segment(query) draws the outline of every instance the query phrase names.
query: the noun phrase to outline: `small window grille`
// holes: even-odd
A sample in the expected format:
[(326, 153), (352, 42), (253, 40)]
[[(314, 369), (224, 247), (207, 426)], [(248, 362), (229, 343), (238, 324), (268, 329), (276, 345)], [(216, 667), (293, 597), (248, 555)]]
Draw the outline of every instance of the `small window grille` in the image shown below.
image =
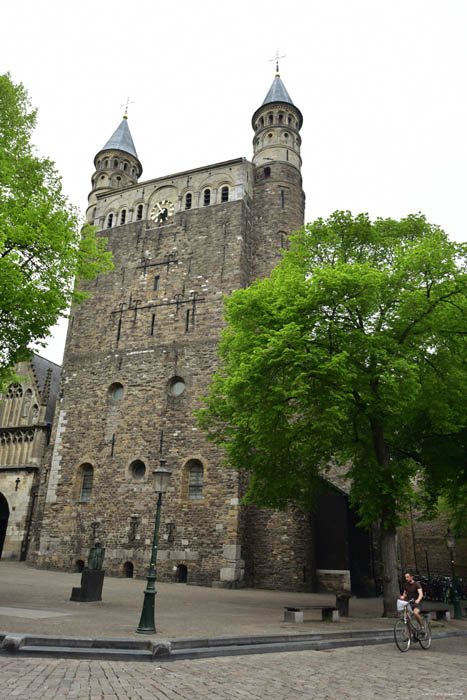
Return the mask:
[(221, 201), (223, 202), (227, 202), (229, 199), (229, 190), (228, 186), (224, 186), (221, 190)]
[(113, 223), (113, 214), (109, 214), (107, 222), (107, 228), (111, 228)]
[(197, 501), (202, 500), (203, 494), (203, 465), (197, 460), (193, 460), (189, 467), (189, 479), (188, 500), (193, 501)]
[(203, 204), (204, 206), (208, 206), (210, 203), (211, 193), (210, 189), (206, 189), (204, 192)]
[(141, 203), (137, 208), (137, 220), (142, 220), (143, 212), (143, 206)]
[(80, 499), (80, 503), (88, 503), (90, 500), (93, 484), (93, 467), (90, 465), (85, 465), (82, 471), (82, 481)]
[(192, 205), (192, 194), (190, 193), (188, 193), (185, 198), (185, 209), (187, 210), (191, 209)]
[(120, 223), (121, 225), (125, 224), (126, 218), (126, 209), (122, 210), (120, 217)]

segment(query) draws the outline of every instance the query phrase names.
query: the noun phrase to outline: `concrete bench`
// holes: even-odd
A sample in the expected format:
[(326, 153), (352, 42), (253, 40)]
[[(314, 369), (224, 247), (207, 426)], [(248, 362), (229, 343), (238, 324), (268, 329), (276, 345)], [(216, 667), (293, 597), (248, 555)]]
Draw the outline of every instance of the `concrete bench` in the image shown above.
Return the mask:
[(444, 606), (438, 606), (436, 607), (431, 607), (430, 610), (422, 610), (421, 613), (423, 615), (429, 616), (431, 617), (434, 612), (436, 615), (436, 620), (444, 620), (449, 621), (451, 616), (449, 608)]
[(330, 605), (309, 605), (311, 606), (291, 607), (285, 606), (284, 617), (284, 621), (289, 622), (304, 622), (304, 611), (311, 610), (321, 610), (321, 619), (324, 621), (338, 622), (340, 617), (338, 609), (334, 606)]

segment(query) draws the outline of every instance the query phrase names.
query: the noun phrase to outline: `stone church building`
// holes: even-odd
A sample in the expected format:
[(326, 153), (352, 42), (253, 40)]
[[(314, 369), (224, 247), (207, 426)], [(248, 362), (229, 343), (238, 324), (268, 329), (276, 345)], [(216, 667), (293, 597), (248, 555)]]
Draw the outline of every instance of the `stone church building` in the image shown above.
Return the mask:
[[(56, 409), (50, 434), (46, 439), (49, 385), (58, 379), (57, 371), (30, 370), (33, 391), (27, 408), (12, 408), (19, 397), (8, 397), (0, 408), (0, 434), (6, 434), (5, 418), (13, 420), (11, 434), (21, 431), (23, 448), (34, 433), (42, 459), (42, 471), (26, 454), (3, 467), (5, 456), (0, 450), (0, 510), (4, 524), (4, 556), (25, 557), (36, 566), (75, 570), (85, 566), (90, 545), (98, 539), (106, 547), (105, 568), (108, 574), (145, 576), (150, 557), (156, 502), (153, 473), (163, 458), (172, 475), (163, 503), (158, 559), (158, 579), (216, 586), (253, 586), (307, 591), (325, 586), (358, 591), (370, 589), (374, 578), (374, 549), (369, 535), (357, 528), (344, 491), (329, 487), (312, 515), (294, 511), (280, 513), (241, 505), (243, 476), (221, 465), (222, 453), (204, 438), (193, 415), (217, 365), (217, 347), (223, 322), (223, 296), (268, 275), (280, 259), (291, 232), (303, 225), (305, 200), (301, 174), (301, 114), (277, 73), (263, 103), (253, 112), (253, 159), (243, 157), (142, 181), (143, 168), (134, 145), (126, 116), (95, 158), (86, 218), (106, 237), (114, 259), (115, 271), (80, 285), (91, 297), (71, 312)], [(17, 534), (12, 533), (12, 506), (16, 510)], [(3, 469), (8, 469), (7, 492), (2, 485)], [(12, 391), (28, 391), (27, 382)], [(20, 454), (17, 441), (10, 454)]]

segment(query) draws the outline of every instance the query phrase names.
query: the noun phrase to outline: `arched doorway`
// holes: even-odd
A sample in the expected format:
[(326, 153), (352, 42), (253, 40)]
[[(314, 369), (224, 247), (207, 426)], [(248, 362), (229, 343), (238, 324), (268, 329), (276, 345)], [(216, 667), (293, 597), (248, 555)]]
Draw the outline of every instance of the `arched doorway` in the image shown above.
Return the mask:
[(186, 583), (187, 581), (187, 568), (184, 564), (180, 564), (177, 568), (176, 577), (176, 581), (179, 583)]
[(0, 557), (1, 559), (3, 548), (4, 542), (6, 534), (7, 526), (10, 512), (9, 511), (8, 503), (5, 497), (0, 493)]

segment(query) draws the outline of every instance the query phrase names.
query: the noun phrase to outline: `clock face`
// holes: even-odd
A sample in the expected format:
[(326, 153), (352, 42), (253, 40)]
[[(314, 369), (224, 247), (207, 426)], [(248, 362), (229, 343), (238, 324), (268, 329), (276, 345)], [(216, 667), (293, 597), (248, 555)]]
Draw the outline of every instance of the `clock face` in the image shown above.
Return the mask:
[(151, 220), (157, 223), (162, 223), (166, 221), (170, 217), (174, 215), (175, 208), (173, 203), (168, 200), (162, 200), (154, 205), (150, 213)]

